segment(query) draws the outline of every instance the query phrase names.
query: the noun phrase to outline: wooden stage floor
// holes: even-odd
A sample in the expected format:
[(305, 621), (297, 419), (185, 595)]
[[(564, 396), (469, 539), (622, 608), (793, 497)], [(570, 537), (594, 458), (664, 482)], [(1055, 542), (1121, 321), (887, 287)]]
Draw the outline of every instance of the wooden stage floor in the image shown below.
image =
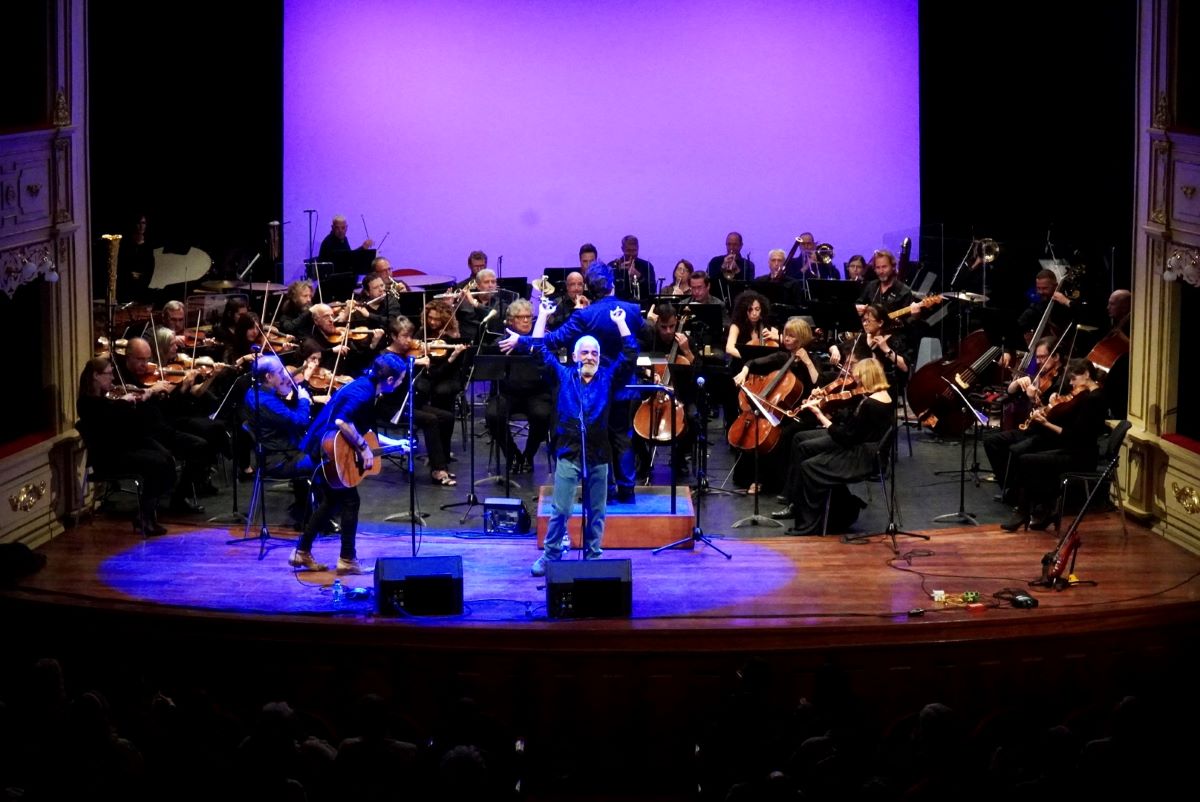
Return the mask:
[[(1085, 519), (1076, 576), (1097, 583), (1056, 591), (1026, 585), (1039, 574), (1042, 556), (1057, 545), (1054, 531), (1006, 533), (993, 526), (929, 530), (930, 541), (900, 537), (898, 558), (882, 534), (853, 545), (834, 537), (723, 538), (718, 544), (733, 557), (729, 560), (704, 545), (654, 554), (647, 550), (607, 549), (605, 557), (632, 559), (634, 604), (632, 618), (577, 621), (547, 619), (543, 580), (530, 577), (528, 567), (538, 553), (532, 536), (506, 538), (427, 530), (418, 540), (419, 556), (460, 555), (464, 566), (464, 614), (418, 620), (375, 617), (373, 599), (334, 604), (329, 589), (333, 573), (293, 572), (286, 564), (293, 532), (275, 528), (261, 560), (259, 538), (239, 542), (243, 530), (221, 526), (172, 526), (170, 535), (144, 540), (101, 515), (42, 548), (48, 564), (11, 593), (30, 602), (128, 610), (133, 608), (219, 617), (334, 619), (342, 626), (494, 629), (513, 633), (581, 629), (620, 633), (626, 642), (642, 633), (687, 632), (684, 642), (711, 631), (723, 631), (722, 642), (789, 633), (790, 637), (855, 637), (854, 633), (923, 639), (922, 630), (952, 628), (960, 637), (987, 636), (1015, 628), (1090, 628), (1110, 619), (1158, 621), (1177, 613), (1191, 618), (1200, 607), (1200, 559), (1131, 522), (1127, 542), (1114, 512)], [(409, 526), (364, 520), (360, 523), (359, 554), (367, 567), (377, 558), (412, 556)], [(1016, 609), (996, 593), (1023, 588), (1040, 601), (1036, 610)], [(337, 539), (321, 538), (313, 551), (320, 560), (335, 562)], [(981, 606), (967, 608), (957, 598), (966, 591), (978, 592)], [(372, 585), (368, 575), (344, 579), (347, 587)], [(943, 589), (952, 602), (936, 603), (932, 591)]]

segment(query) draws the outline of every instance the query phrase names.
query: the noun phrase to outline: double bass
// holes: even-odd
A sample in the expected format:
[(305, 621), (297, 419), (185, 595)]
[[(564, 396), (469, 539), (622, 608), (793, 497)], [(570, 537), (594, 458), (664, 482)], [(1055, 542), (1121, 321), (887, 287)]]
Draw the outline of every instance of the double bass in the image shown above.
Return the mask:
[(769, 453), (779, 442), (781, 435), (780, 429), (765, 417), (756, 413), (756, 409), (748, 394), (754, 394), (768, 409), (791, 410), (800, 399), (804, 386), (791, 371), (796, 354), (789, 354), (787, 361), (779, 370), (764, 376), (748, 375), (739, 395), (740, 415), (729, 428), (727, 439), (730, 446), (745, 451), (757, 451), (761, 454)]
[(928, 363), (914, 373), (907, 388), (908, 403), (921, 423), (930, 427), (939, 435), (953, 437), (961, 435), (970, 426), (975, 417), (962, 406), (957, 394), (950, 388), (951, 383), (964, 394), (977, 384), (983, 382), (988, 371), (995, 363), (1003, 350), (998, 346), (992, 346), (985, 331), (979, 329), (964, 338), (956, 358)]

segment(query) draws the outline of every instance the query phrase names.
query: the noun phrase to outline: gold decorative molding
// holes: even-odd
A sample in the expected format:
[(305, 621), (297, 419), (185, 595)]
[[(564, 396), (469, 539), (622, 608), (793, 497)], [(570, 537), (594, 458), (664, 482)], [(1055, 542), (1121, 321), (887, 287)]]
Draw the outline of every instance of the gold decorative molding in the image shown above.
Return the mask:
[(1200, 250), (1175, 243), (1171, 243), (1163, 272), (1163, 279), (1167, 281), (1181, 280), (1193, 286), (1200, 286)]
[(27, 484), (20, 488), (17, 493), (9, 497), (10, 506), (13, 511), (27, 511), (33, 508), (41, 499), (44, 495), (46, 490), (46, 483), (43, 481), (36, 484)]
[(52, 200), (54, 205), (53, 218), (56, 224), (69, 223), (72, 219), (71, 198), (72, 200), (71, 183), (72, 179), (71, 162), (72, 156), (71, 139), (68, 135), (55, 139), (53, 146), (53, 158), (52, 162), (54, 191)]
[(1154, 128), (1161, 129), (1167, 129), (1171, 123), (1171, 112), (1169, 99), (1167, 93), (1161, 92), (1158, 97), (1155, 107), (1152, 124)]
[(56, 94), (55, 104), (53, 114), (53, 125), (57, 128), (63, 128), (71, 125), (71, 113), (67, 99), (65, 88), (60, 88)]
[(41, 186), (42, 185), (34, 183), (26, 185), (26, 191), (32, 198), (36, 198), (40, 194)]
[(1154, 223), (1165, 225), (1167, 221), (1167, 187), (1168, 179), (1167, 175), (1170, 158), (1170, 144), (1163, 140), (1157, 140), (1153, 143), (1151, 155), (1150, 219)]
[(1172, 490), (1178, 503), (1182, 506), (1184, 510), (1190, 514), (1195, 514), (1200, 511), (1200, 496), (1194, 488), (1190, 486), (1182, 487), (1176, 483), (1172, 483)]

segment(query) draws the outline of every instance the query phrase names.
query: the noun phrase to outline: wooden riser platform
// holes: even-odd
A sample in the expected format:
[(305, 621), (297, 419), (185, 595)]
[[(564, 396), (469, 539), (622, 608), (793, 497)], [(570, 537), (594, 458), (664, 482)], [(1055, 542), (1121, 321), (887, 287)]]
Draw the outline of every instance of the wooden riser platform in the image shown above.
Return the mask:
[[(603, 544), (605, 548), (624, 549), (656, 548), (679, 540), (688, 539), (680, 548), (691, 549), (694, 543), (690, 539), (695, 526), (695, 512), (689, 487), (677, 488), (676, 514), (670, 514), (670, 486), (637, 486), (634, 505), (609, 503), (607, 507)], [(540, 486), (538, 496), (537, 519), (537, 547), (542, 549), (548, 527), (552, 503), (553, 487)], [(582, 548), (582, 511), (578, 498), (567, 528), (573, 548)]]

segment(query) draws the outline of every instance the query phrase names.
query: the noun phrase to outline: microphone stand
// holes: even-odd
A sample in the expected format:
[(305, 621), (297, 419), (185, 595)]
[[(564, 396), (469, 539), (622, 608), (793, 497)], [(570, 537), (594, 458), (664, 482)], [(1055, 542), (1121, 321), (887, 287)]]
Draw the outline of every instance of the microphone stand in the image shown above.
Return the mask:
[[(254, 356), (251, 373), (255, 403), (254, 408), (253, 433), (254, 439), (256, 467), (250, 506), (252, 512), (258, 502), (260, 526), (258, 541), (260, 546), (258, 560), (262, 561), (267, 553), (267, 544), (270, 539), (285, 540), (281, 538), (273, 538), (268, 527), (266, 501), (263, 484), (263, 472), (265, 464), (265, 450), (262, 442), (261, 419), (261, 381), (257, 367), (262, 347), (255, 345), (250, 347)], [(239, 544), (251, 539), (250, 532), (252, 522), (249, 516), (245, 516), (245, 529), (242, 538), (228, 541), (227, 545)], [(287, 539), (285, 544), (294, 545), (294, 540)]]
[[(586, 444), (586, 429), (585, 404), (582, 379), (580, 373), (582, 363), (577, 363), (575, 375), (579, 399), (579, 420), (581, 447), (581, 541), (579, 551), (579, 559), (586, 559), (586, 545), (589, 528), (589, 509), (588, 486), (589, 471)], [(569, 544), (570, 538), (570, 531), (568, 526), (563, 536)]]
[(410, 508), (405, 512), (388, 515), (383, 520), (387, 522), (408, 520), (411, 525), (415, 557), (415, 527), (419, 525), (424, 526), (424, 519), (429, 514), (420, 511), (416, 503), (415, 484), (415, 437), (413, 424), (415, 412), (415, 371), (414, 359), (410, 355), (407, 359), (408, 369), (408, 385), (407, 394), (400, 408), (391, 419), (391, 423), (397, 423), (404, 412), (407, 404), (408, 416), (407, 438), (408, 442), (408, 461)]
[[(978, 522), (975, 515), (965, 510), (965, 489), (967, 469), (966, 464), (966, 449), (967, 433), (965, 428), (960, 438), (961, 444), (960, 473), (959, 483), (960, 487), (960, 499), (959, 508), (957, 512), (937, 516), (933, 520), (937, 522), (952, 521), (977, 526)], [(955, 384), (942, 377), (943, 381), (947, 383), (974, 417), (973, 431), (977, 431), (980, 424), (985, 418), (970, 403)]]
[(470, 389), (474, 378), (483, 342), (482, 336), (471, 359), (471, 365), (464, 385), (470, 421), (469, 452), (469, 476), (467, 497), (466, 501), (442, 505), (440, 509), (444, 511), (466, 505), (467, 509), (460, 521), (460, 525), (464, 524), (469, 518), (473, 507), (482, 505), (475, 492), (476, 440), (474, 403), (470, 400)]

